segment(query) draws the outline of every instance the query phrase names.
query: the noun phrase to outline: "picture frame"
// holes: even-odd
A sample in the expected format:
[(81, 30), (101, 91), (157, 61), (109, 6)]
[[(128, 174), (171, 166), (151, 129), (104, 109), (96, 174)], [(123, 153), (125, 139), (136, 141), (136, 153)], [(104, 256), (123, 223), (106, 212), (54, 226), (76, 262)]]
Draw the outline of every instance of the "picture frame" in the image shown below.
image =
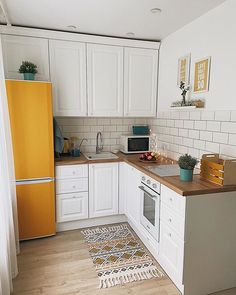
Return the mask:
[(211, 62), (211, 58), (209, 55), (208, 57), (202, 58), (195, 61), (194, 66), (194, 77), (193, 92), (196, 93), (201, 93), (208, 92), (209, 90), (210, 70)]
[(178, 61), (178, 71), (177, 82), (177, 86), (179, 86), (181, 81), (185, 83), (187, 85), (189, 84), (190, 74), (190, 66), (191, 54), (186, 54), (186, 55), (179, 58)]

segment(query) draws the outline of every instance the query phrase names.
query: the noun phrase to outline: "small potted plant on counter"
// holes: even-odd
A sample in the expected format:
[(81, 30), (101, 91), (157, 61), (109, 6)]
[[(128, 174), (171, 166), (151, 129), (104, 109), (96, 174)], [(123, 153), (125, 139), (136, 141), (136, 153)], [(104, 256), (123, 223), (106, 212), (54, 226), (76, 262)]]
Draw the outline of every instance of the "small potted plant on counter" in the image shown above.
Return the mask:
[(188, 154), (186, 154), (179, 157), (178, 162), (180, 169), (180, 179), (183, 181), (188, 182), (192, 181), (193, 177), (193, 172), (194, 168), (198, 162), (197, 159)]
[(37, 72), (37, 65), (34, 64), (34, 63), (27, 61), (23, 61), (19, 69), (19, 73), (23, 73), (24, 77), (24, 80), (33, 80), (35, 79), (35, 75)]

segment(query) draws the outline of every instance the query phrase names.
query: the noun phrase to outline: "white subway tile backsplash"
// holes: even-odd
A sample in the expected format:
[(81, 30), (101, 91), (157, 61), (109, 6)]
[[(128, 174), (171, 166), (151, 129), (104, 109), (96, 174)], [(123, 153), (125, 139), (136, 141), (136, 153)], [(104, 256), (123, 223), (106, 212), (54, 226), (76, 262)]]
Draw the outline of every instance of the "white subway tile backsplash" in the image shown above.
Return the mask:
[(207, 121), (195, 121), (194, 128), (198, 130), (206, 130), (207, 123), (205, 122)]
[(182, 137), (174, 137), (174, 143), (180, 145), (182, 145), (183, 139)]
[(213, 135), (213, 133), (209, 131), (200, 131), (200, 138), (201, 140), (205, 140), (212, 141)]
[(175, 127), (179, 128), (183, 128), (184, 125), (183, 120), (175, 120)]
[(219, 153), (220, 149), (220, 145), (217, 143), (210, 142), (206, 142), (206, 149), (211, 152), (215, 153)]
[(166, 122), (166, 126), (169, 127), (174, 127), (175, 121), (173, 120), (167, 120)]
[(215, 118), (215, 112), (213, 111), (203, 111), (201, 114), (201, 120), (214, 120)]
[(185, 119), (185, 120), (189, 119), (190, 115), (191, 114), (187, 111), (184, 111), (180, 112), (179, 118), (181, 119)]
[(235, 157), (236, 159), (236, 146), (232, 145), (227, 145), (221, 144), (220, 147), (220, 154), (231, 157)]
[(184, 128), (191, 129), (195, 128), (194, 127), (194, 121), (190, 120), (184, 120)]
[(169, 128), (169, 132), (171, 136), (172, 135), (178, 136), (179, 130), (178, 128)]
[(231, 145), (236, 145), (236, 134), (229, 134), (229, 139), (228, 143)]
[(194, 111), (196, 110), (190, 112), (190, 120), (200, 120), (201, 118), (201, 112), (199, 111)]
[(189, 130), (189, 137), (195, 139), (199, 139), (200, 135), (200, 131), (196, 130)]
[(231, 113), (230, 111), (216, 111), (215, 114), (215, 120), (218, 121), (230, 121)]
[(222, 132), (235, 133), (236, 133), (236, 123), (232, 122), (222, 122), (221, 129)]
[(188, 137), (188, 129), (179, 129), (179, 136), (186, 137)]
[(184, 146), (193, 147), (193, 141), (194, 143), (193, 139), (189, 138), (183, 138), (183, 142), (182, 142)]
[(231, 111), (231, 121), (236, 121), (236, 111)]
[(171, 119), (179, 119), (180, 115), (180, 112), (176, 111), (171, 111), (170, 116)]
[[(122, 130), (117, 130), (117, 126), (115, 125), (105, 125), (104, 127), (104, 131), (108, 131), (106, 132), (110, 131), (111, 132), (120, 131), (124, 131)], [(123, 125), (122, 127), (124, 127)]]
[(220, 131), (221, 124), (220, 122), (212, 121), (208, 121), (207, 124), (207, 130), (210, 131)]
[(184, 146), (180, 145), (182, 146), (179, 146), (179, 152), (180, 154), (184, 154), (188, 153), (188, 147)]
[(205, 141), (201, 140), (194, 140), (194, 147), (197, 149), (201, 149), (201, 150), (205, 149), (206, 143)]
[(213, 134), (213, 142), (220, 143), (222, 143), (227, 144), (228, 142), (228, 135), (227, 133), (215, 132)]
[(196, 109), (190, 111), (182, 110), (173, 110), (165, 112), (158, 112), (157, 118), (71, 118), (57, 117), (58, 124), (62, 127), (63, 135), (68, 137), (72, 136), (76, 136), (82, 139), (83, 137), (88, 138), (89, 142), (83, 146), (83, 151), (95, 151), (96, 135), (98, 131), (102, 132), (104, 140), (104, 150), (108, 151), (119, 148), (119, 140), (121, 133), (132, 133), (132, 125), (147, 124), (150, 126), (152, 133), (157, 134), (157, 145), (160, 149), (165, 143), (167, 145), (168, 155), (176, 159), (183, 153), (190, 153), (193, 157), (201, 158), (202, 153), (220, 153), (226, 156), (236, 157), (236, 111), (209, 111)]

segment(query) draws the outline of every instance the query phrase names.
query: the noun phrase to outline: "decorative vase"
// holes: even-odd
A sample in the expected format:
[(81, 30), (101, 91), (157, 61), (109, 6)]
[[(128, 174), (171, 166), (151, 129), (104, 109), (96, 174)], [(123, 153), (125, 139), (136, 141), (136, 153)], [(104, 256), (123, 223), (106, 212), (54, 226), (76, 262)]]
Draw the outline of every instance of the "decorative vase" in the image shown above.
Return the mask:
[(24, 77), (24, 80), (35, 80), (35, 74), (31, 73), (23, 73)]
[(191, 182), (193, 178), (193, 170), (189, 170), (180, 168), (180, 180), (186, 182)]

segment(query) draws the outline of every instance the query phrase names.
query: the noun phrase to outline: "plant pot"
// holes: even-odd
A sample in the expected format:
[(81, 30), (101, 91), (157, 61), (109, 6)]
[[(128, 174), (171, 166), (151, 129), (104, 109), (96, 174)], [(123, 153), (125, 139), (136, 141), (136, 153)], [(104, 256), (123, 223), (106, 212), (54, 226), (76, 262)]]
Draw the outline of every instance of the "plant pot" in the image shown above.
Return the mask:
[(35, 80), (35, 74), (31, 73), (23, 73), (24, 77), (24, 80)]
[(191, 182), (193, 178), (193, 170), (188, 170), (180, 168), (180, 180), (186, 182)]

